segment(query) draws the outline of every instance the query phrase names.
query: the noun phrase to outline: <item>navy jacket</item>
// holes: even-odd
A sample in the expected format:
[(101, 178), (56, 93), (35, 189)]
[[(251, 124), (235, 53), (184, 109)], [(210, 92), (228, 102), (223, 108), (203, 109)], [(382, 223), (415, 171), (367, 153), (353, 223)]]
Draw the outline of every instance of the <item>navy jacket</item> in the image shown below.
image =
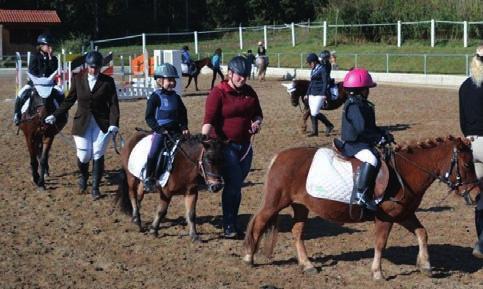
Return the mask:
[(375, 120), (375, 116), (374, 105), (361, 96), (349, 96), (349, 97), (344, 106), (342, 120), (341, 138), (344, 143), (343, 151), (346, 156), (352, 156), (354, 155), (363, 149), (368, 149), (374, 151), (374, 147), (381, 139), (385, 135), (385, 131), (377, 126)]
[[(179, 132), (187, 129), (188, 125), (187, 112), (186, 108), (182, 101), (180, 96), (174, 91), (167, 91), (163, 89), (158, 89), (148, 98), (145, 115), (145, 119), (149, 127), (155, 132), (160, 133), (164, 130)], [(169, 103), (172, 101), (176, 103)], [(161, 101), (163, 98), (163, 104)]]
[(471, 78), (469, 78), (464, 81), (459, 90), (459, 104), (460, 122), (460, 126), (462, 131), (465, 136), (474, 135), (483, 136), (483, 86), (477, 87)]
[(47, 77), (57, 71), (58, 65), (58, 60), (53, 54), (50, 60), (47, 55), (40, 52), (36, 52), (31, 55), (30, 61), (28, 69), (29, 73), (37, 77)]
[(329, 76), (326, 69), (323, 65), (319, 64), (318, 64), (312, 69), (311, 74), (310, 83), (307, 91), (307, 95), (327, 95), (326, 91), (329, 83)]

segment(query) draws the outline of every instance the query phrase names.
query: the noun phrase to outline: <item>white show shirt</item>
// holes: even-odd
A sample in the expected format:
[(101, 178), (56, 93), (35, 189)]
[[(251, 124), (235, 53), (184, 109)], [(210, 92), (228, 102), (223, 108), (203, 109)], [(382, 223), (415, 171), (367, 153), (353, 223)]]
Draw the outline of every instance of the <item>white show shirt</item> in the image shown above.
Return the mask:
[(88, 81), (90, 90), (91, 92), (97, 80), (98, 76), (98, 74), (94, 75), (88, 74)]

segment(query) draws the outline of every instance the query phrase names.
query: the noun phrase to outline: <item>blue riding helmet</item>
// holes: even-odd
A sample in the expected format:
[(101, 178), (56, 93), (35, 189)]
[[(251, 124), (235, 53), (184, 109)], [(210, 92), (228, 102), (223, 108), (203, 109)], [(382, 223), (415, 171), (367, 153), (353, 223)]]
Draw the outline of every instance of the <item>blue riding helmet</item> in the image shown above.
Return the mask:
[(230, 70), (235, 73), (239, 74), (240, 76), (247, 77), (250, 73), (250, 71), (251, 65), (248, 63), (246, 58), (242, 56), (235, 56), (237, 57), (232, 58), (228, 64), (228, 70)]
[(169, 77), (175, 78), (179, 78), (179, 76), (176, 67), (169, 63), (164, 63), (159, 66), (156, 67), (154, 74), (154, 78), (156, 79), (161, 77), (166, 78), (171, 78)]
[(309, 53), (306, 59), (306, 62), (309, 63), (315, 62), (319, 62), (319, 60), (318, 56), (314, 53), (310, 53), (310, 55)]
[(47, 34), (40, 34), (37, 38), (37, 45), (51, 45), (53, 42), (53, 37), (51, 35)]
[(102, 67), (103, 57), (101, 53), (97, 51), (89, 51), (85, 56), (85, 63), (90, 67), (98, 68)]

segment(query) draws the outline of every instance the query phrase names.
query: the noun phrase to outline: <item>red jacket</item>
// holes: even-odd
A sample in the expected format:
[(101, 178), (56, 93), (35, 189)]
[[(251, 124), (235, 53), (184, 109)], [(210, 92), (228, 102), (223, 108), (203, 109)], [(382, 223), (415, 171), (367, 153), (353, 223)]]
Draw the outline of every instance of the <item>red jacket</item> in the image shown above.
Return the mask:
[(239, 92), (230, 87), (227, 81), (223, 81), (213, 88), (207, 98), (205, 105), (205, 109), (204, 124), (211, 124), (215, 130), (216, 136), (227, 139), (240, 144), (249, 142), (251, 135), (249, 132), (252, 122), (259, 118), (264, 118), (257, 94), (249, 85), (245, 85)]

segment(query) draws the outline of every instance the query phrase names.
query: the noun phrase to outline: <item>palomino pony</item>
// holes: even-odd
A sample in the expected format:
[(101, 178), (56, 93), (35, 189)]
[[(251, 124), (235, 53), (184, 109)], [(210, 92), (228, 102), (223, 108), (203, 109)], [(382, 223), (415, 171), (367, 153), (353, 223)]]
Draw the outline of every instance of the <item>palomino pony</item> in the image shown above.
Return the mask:
[[(164, 187), (156, 186), (160, 196), (160, 202), (149, 232), (157, 236), (160, 223), (166, 214), (170, 202), (173, 195), (184, 194), (185, 198), (186, 215), (185, 215), (189, 228), (189, 235), (194, 241), (199, 239), (196, 229), (195, 220), (196, 215), (195, 213), (198, 194), (198, 177), (202, 176), (210, 192), (218, 192), (223, 186), (223, 182), (220, 173), (223, 155), (223, 143), (217, 140), (209, 139), (196, 135), (182, 141), (176, 152), (171, 173), (168, 181)], [(121, 158), (123, 169), (123, 179), (118, 188), (117, 201), (120, 205), (122, 211), (132, 216), (132, 222), (138, 226), (141, 232), (143, 230), (140, 211), (144, 193), (143, 181), (138, 178), (129, 172), (128, 167), (129, 158), (132, 151), (136, 144), (149, 134), (148, 132), (138, 132), (126, 143), (121, 152)]]
[[(23, 131), (30, 156), (30, 161), (32, 173), (33, 181), (40, 190), (45, 190), (45, 181), (44, 177), (49, 174), (49, 169), (48, 160), (49, 154), (55, 135), (63, 129), (67, 121), (67, 116), (60, 117), (54, 125), (45, 124), (44, 120), (46, 116), (50, 115), (55, 111), (56, 107), (54, 103), (54, 99), (59, 99), (61, 95), (59, 91), (53, 88), (53, 83), (51, 87), (40, 87), (36, 85), (32, 90), (27, 111), (22, 114), (21, 120), (19, 128)], [(36, 81), (45, 82), (51, 82), (53, 78), (54, 74), (48, 78), (37, 78), (30, 76), (35, 85)], [(38, 93), (41, 88), (43, 93)]]
[(199, 73), (200, 75), (201, 69), (205, 66), (209, 66), (207, 67), (212, 68), (212, 67), (211, 59), (208, 57), (202, 59), (195, 61), (194, 62), (194, 63), (196, 67), (196, 71), (192, 74), (187, 73), (183, 73), (182, 76), (187, 77), (189, 77), (187, 85), (184, 87), (187, 88), (189, 86), (193, 78), (194, 80), (196, 91), (199, 91), (197, 84), (197, 80)]
[[(264, 187), (264, 200), (261, 207), (251, 220), (247, 228), (244, 244), (245, 252), (243, 261), (252, 265), (262, 235), (269, 233), (265, 253), (271, 255), (275, 242), (277, 217), (280, 211), (290, 205), (294, 211), (294, 224), (292, 230), (299, 264), (303, 267), (304, 272), (313, 273), (318, 271), (308, 258), (303, 239), (303, 228), (310, 210), (322, 218), (337, 223), (347, 223), (375, 221), (375, 253), (371, 269), (374, 279), (379, 280), (383, 279), (381, 264), (382, 252), (386, 246), (389, 234), (394, 223), (398, 223), (416, 236), (419, 246), (417, 265), (422, 272), (431, 275), (431, 271), (427, 243), (427, 233), (415, 214), (428, 187), (436, 180), (440, 180), (447, 184), (450, 190), (460, 194), (464, 191), (474, 193), (478, 190), (477, 180), (474, 168), (471, 145), (468, 140), (449, 136), (445, 139), (438, 138), (414, 145), (396, 146), (394, 150), (389, 150), (391, 162), (386, 162), (388, 169), (388, 181), (384, 196), (375, 215), (366, 215), (361, 219), (352, 219), (350, 206), (345, 203), (313, 197), (306, 192), (306, 178), (317, 148), (290, 148), (279, 153), (271, 160)], [(354, 205), (351, 212), (361, 213), (361, 207)]]
[[(291, 104), (296, 107), (300, 105), (302, 109), (302, 117), (301, 128), (302, 132), (306, 132), (307, 127), (306, 122), (310, 115), (308, 100), (303, 98), (306, 96), (308, 88), (310, 81), (306, 80), (293, 80), (292, 83), (286, 84), (281, 84), (286, 87), (290, 97)], [(337, 83), (338, 91), (338, 98), (334, 100), (329, 98), (328, 98), (326, 107), (322, 108), (322, 110), (334, 110), (338, 108), (344, 104), (347, 99), (347, 94), (343, 86), (343, 82)], [(303, 105), (303, 109), (300, 103), (301, 101)]]

